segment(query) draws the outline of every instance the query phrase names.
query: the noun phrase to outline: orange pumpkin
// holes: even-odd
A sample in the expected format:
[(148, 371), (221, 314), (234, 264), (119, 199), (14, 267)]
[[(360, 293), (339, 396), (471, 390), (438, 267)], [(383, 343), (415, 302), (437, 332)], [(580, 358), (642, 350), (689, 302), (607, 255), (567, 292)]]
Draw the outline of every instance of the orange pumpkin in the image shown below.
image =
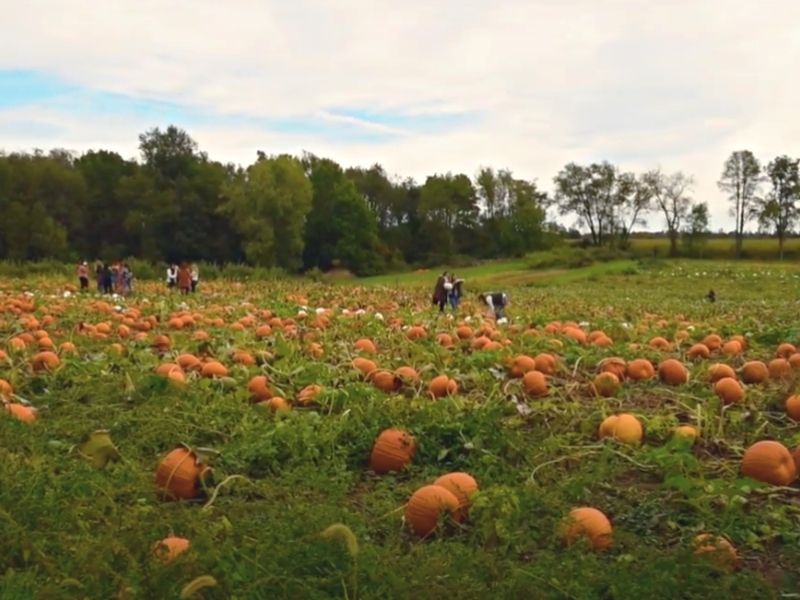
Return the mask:
[(301, 389), (297, 396), (297, 403), (303, 406), (307, 406), (312, 404), (316, 398), (323, 390), (322, 386), (315, 384), (311, 384)]
[(797, 468), (791, 452), (779, 442), (764, 440), (755, 443), (746, 450), (742, 460), (742, 473), (747, 477), (766, 483), (778, 486), (787, 486), (793, 483), (797, 478)]
[(535, 358), (535, 365), (536, 370), (546, 375), (550, 375), (551, 376), (555, 374), (557, 369), (557, 361), (554, 355), (547, 353), (540, 353)]
[(365, 338), (361, 338), (354, 343), (354, 349), (360, 352), (371, 354), (377, 353), (377, 348), (375, 344), (372, 340)]
[(526, 355), (519, 355), (513, 359), (510, 369), (510, 375), (514, 378), (519, 378), (528, 372), (536, 369), (536, 362), (534, 358)]
[(668, 359), (661, 362), (658, 369), (659, 377), (666, 385), (676, 386), (684, 384), (688, 381), (688, 372), (684, 365), (679, 361), (675, 359)]
[(435, 398), (438, 398), (456, 394), (458, 390), (458, 386), (457, 382), (446, 375), (440, 375), (431, 380), (428, 387), (429, 394)]
[(709, 334), (703, 339), (703, 343), (708, 347), (710, 351), (715, 352), (721, 349), (723, 343), (722, 339), (719, 335), (715, 334)]
[(532, 396), (537, 397), (543, 396), (547, 394), (549, 390), (548, 382), (544, 374), (538, 371), (529, 371), (523, 376), (522, 385), (526, 393)]
[(580, 507), (571, 510), (565, 522), (562, 526), (561, 533), (562, 538), (567, 545), (571, 545), (582, 539), (586, 539), (593, 549), (602, 551), (608, 549), (613, 543), (613, 531), (611, 523), (604, 513), (592, 507)]
[(776, 353), (776, 357), (779, 358), (787, 359), (793, 354), (797, 353), (797, 348), (793, 344), (789, 343), (783, 343), (778, 346)]
[(10, 399), (14, 393), (14, 389), (12, 385), (8, 381), (4, 379), (0, 379), (0, 399)]
[(423, 339), (427, 337), (427, 333), (424, 327), (420, 326), (412, 326), (407, 330), (406, 335), (407, 339), (413, 341)]
[(677, 427), (674, 431), (674, 435), (681, 438), (688, 439), (694, 441), (699, 437), (699, 433), (697, 429), (693, 426), (689, 425), (682, 425)]
[(248, 384), (248, 390), (251, 395), (251, 399), (258, 401), (262, 401), (270, 398), (274, 395), (269, 385), (269, 381), (267, 375), (258, 375), (251, 378)]
[(161, 563), (166, 565), (175, 561), (178, 557), (189, 549), (191, 543), (188, 539), (177, 537), (168, 537), (155, 543), (152, 550), (154, 555)]
[(651, 339), (648, 344), (651, 348), (664, 351), (669, 351), (671, 348), (671, 344), (663, 337), (658, 336)]
[(781, 358), (776, 358), (771, 360), (768, 366), (769, 374), (772, 379), (789, 379), (792, 375), (792, 368), (788, 360)]
[(374, 361), (361, 357), (356, 357), (352, 362), (352, 366), (360, 372), (365, 379), (369, 379), (370, 375), (376, 371), (378, 367)]
[(698, 343), (691, 346), (687, 353), (688, 358), (693, 360), (700, 359), (708, 359), (710, 356), (710, 349), (706, 345), (701, 343)]
[(792, 395), (787, 399), (785, 404), (787, 415), (792, 419), (796, 421), (800, 421), (800, 395)]
[(371, 377), (371, 380), (374, 386), (380, 390), (387, 393), (395, 391), (401, 386), (402, 382), (393, 372), (385, 370), (380, 370), (373, 373)]
[(400, 380), (404, 384), (412, 386), (418, 386), (420, 382), (420, 375), (413, 367), (407, 366), (401, 366), (395, 370), (395, 374)]
[(617, 393), (620, 387), (620, 382), (617, 376), (612, 372), (600, 372), (594, 379), (592, 385), (596, 394), (602, 397), (612, 397)]
[(460, 512), (465, 518), (471, 504), (471, 500), (474, 495), (479, 489), (477, 481), (473, 477), (467, 473), (461, 472), (452, 472), (444, 475), (435, 480), (434, 485), (440, 486), (445, 488), (449, 491), (458, 499)]
[(598, 367), (600, 372), (609, 372), (613, 374), (621, 381), (625, 378), (627, 369), (627, 363), (623, 358), (617, 357), (610, 357), (601, 361)]
[(741, 354), (743, 350), (741, 343), (737, 340), (730, 340), (723, 345), (722, 350), (723, 354), (730, 356), (737, 356)]
[(380, 433), (374, 444), (370, 458), (370, 469), (379, 474), (385, 474), (389, 472), (403, 470), (410, 464), (416, 452), (417, 447), (415, 438), (406, 431), (398, 429), (387, 429)]
[(745, 390), (738, 381), (732, 378), (727, 377), (719, 380), (714, 384), (714, 390), (717, 395), (725, 405), (743, 402), (745, 397)]
[(210, 478), (211, 470), (208, 466), (202, 464), (199, 457), (190, 449), (184, 446), (180, 446), (171, 451), (160, 463), (156, 471), (155, 482), (157, 486), (162, 492), (165, 499), (176, 500), (187, 500), (194, 499), (200, 496), (203, 490), (204, 483)]
[(259, 401), (258, 404), (274, 413), (291, 410), (291, 406), (285, 398), (278, 396), (275, 396)]
[(618, 414), (607, 417), (601, 424), (599, 428), (599, 437), (602, 439), (608, 437), (612, 437), (622, 443), (632, 445), (640, 445), (643, 435), (643, 429), (641, 423), (638, 418), (631, 414), (625, 413)]
[(201, 373), (202, 377), (208, 378), (225, 377), (229, 374), (228, 370), (224, 365), (217, 361), (212, 360), (204, 364), (201, 369)]
[(6, 411), (20, 421), (27, 423), (31, 423), (35, 421), (38, 415), (36, 409), (32, 407), (17, 403), (8, 403), (1, 406), (4, 406)]
[(37, 353), (31, 360), (32, 367), (35, 372), (48, 371), (52, 371), (60, 365), (60, 359), (54, 352), (48, 351)]
[(459, 502), (456, 496), (446, 488), (436, 485), (427, 485), (417, 490), (411, 497), (405, 507), (405, 519), (415, 534), (420, 537), (426, 537), (434, 533), (439, 523), (440, 518), (445, 514), (451, 519), (457, 522), (461, 520), (461, 515), (459, 509)]
[(473, 334), (473, 330), (469, 326), (463, 325), (457, 328), (456, 333), (457, 337), (462, 340), (467, 340), (472, 338)]
[(742, 381), (747, 384), (757, 384), (765, 382), (769, 379), (769, 371), (767, 365), (760, 361), (749, 361), (744, 364), (742, 368)]
[(655, 375), (655, 370), (652, 364), (648, 359), (640, 358), (629, 362), (627, 366), (626, 374), (628, 378), (634, 381), (642, 381), (652, 379)]
[(710, 366), (708, 372), (709, 380), (713, 383), (715, 383), (721, 379), (728, 378), (737, 379), (736, 372), (728, 365), (722, 363), (718, 363)]

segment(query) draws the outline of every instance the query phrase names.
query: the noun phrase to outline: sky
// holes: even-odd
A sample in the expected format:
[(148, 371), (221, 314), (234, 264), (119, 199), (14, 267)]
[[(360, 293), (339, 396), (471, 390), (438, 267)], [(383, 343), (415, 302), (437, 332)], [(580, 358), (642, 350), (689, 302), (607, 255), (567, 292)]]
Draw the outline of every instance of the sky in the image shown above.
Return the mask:
[[(693, 199), (709, 203), (712, 230), (733, 226), (726, 199), (715, 184), (731, 151), (750, 148), (763, 163), (782, 153), (800, 158), (800, 3), (795, 0), (661, 0), (404, 0), (191, 0), (116, 0), (112, 2), (31, 0), (5, 12), (0, 27), (0, 148), (6, 151), (63, 148), (78, 152), (102, 148), (138, 158), (138, 133), (173, 123), (187, 130), (212, 159), (248, 165), (260, 149), (268, 154), (310, 152), (351, 166), (381, 163), (389, 173), (424, 181), (426, 175), (449, 172), (475, 174), (482, 165), (511, 169), (517, 177), (536, 180), (541, 189), (552, 190), (552, 178), (566, 163), (608, 160), (625, 170), (682, 170), (694, 177)], [(661, 229), (663, 219), (651, 214), (648, 228)]]

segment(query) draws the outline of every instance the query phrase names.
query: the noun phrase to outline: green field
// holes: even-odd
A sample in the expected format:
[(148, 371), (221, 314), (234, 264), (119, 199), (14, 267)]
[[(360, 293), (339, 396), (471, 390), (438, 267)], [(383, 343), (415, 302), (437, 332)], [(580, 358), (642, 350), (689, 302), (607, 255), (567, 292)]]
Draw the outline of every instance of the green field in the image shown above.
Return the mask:
[[(275, 598), (577, 598), (793, 598), (800, 589), (800, 488), (796, 479), (777, 487), (742, 475), (743, 452), (757, 440), (777, 440), (793, 451), (800, 443), (800, 426), (785, 413), (784, 400), (797, 391), (798, 370), (745, 388), (744, 402), (723, 406), (708, 380), (709, 365), (720, 361), (739, 371), (747, 360), (772, 361), (781, 342), (800, 343), (800, 269), (793, 263), (620, 260), (577, 269), (529, 270), (522, 260), (454, 270), (466, 279), (468, 292), (501, 287), (512, 297), (508, 326), (482, 325), (502, 343), (499, 350), (479, 350), (468, 340), (444, 348), (436, 339), (466, 321), (477, 332), (485, 315), (469, 295), (456, 318), (439, 317), (428, 301), (437, 270), (329, 285), (300, 279), (252, 283), (208, 282), (197, 296), (182, 298), (148, 282), (116, 311), (93, 296), (62, 296), (64, 280), (0, 280), (0, 377), (15, 389), (5, 400), (38, 408), (35, 423), (0, 417), (0, 599), (147, 598)], [(410, 531), (403, 508), (416, 490), (449, 472), (469, 472), (480, 485), (465, 520), (456, 524), (445, 514), (436, 533), (422, 540)], [(193, 501), (167, 502), (153, 481), (159, 461), (179, 443), (207, 449), (215, 480)], [(626, 380), (611, 397), (599, 397), (591, 387), (602, 359), (612, 357), (680, 360), (688, 370), (688, 381), (680, 385)], [(593, 551), (586, 539), (568, 546), (560, 535), (570, 509), (583, 506), (602, 510), (613, 526), (613, 545), (604, 552)], [(370, 454), (378, 433), (394, 426), (415, 437), (418, 450), (405, 470), (380, 476), (370, 470)], [(382, 369), (413, 366), (422, 382), (382, 392), (351, 366), (358, 338), (371, 338), (378, 351), (369, 357)], [(558, 365), (543, 396), (529, 395), (507, 369), (514, 356), (553, 353)], [(153, 372), (188, 353), (225, 364), (228, 376), (212, 379), (182, 368), (185, 386)], [(640, 446), (598, 437), (598, 428), (607, 416), (631, 412), (644, 427)], [(746, 337), (745, 353), (690, 360), (688, 348), (709, 334)], [(121, 458), (99, 467), (78, 446), (95, 430), (107, 430)], [(256, 375), (267, 375), (272, 394), (289, 400), (293, 410), (275, 412), (253, 401), (247, 384)], [(726, 564), (717, 554), (695, 554), (695, 537), (706, 533), (727, 538), (737, 551), (735, 564)], [(151, 551), (156, 541), (173, 534), (191, 540), (190, 549), (170, 564), (162, 564)], [(573, 321), (586, 333), (601, 330), (614, 342), (608, 347), (579, 343), (551, 323)], [(52, 371), (32, 369), (45, 332), (61, 358)], [(434, 400), (427, 395), (428, 382), (442, 373), (457, 381), (458, 393)], [(695, 443), (673, 436), (678, 424), (694, 425), (700, 433)], [(406, 337), (405, 325), (423, 325), (428, 335), (414, 342)], [(314, 383), (323, 389), (313, 401), (301, 402), (300, 391)], [(171, 348), (153, 349), (157, 335), (169, 335)], [(672, 347), (658, 351), (647, 344), (658, 335)], [(326, 323), (315, 318), (316, 307), (331, 309)], [(256, 364), (243, 364), (235, 351), (249, 352)], [(713, 287), (720, 300), (712, 305), (703, 296)], [(19, 294), (24, 287), (37, 291), (32, 298)], [(73, 342), (76, 355), (60, 346)]]
[[(711, 236), (695, 247), (695, 251), (699, 257), (710, 259), (732, 259), (736, 257), (736, 248), (735, 239), (731, 237), (723, 237)], [(778, 240), (773, 237), (748, 237), (743, 240), (743, 259), (776, 260), (780, 257)], [(669, 254), (669, 240), (665, 237), (634, 237), (631, 242), (631, 248), (634, 253), (646, 256), (652, 256), (655, 252), (656, 256), (665, 257)], [(786, 239), (784, 243), (784, 260), (795, 260), (800, 259), (800, 238), (792, 237)], [(682, 251), (685, 246), (679, 246)]]

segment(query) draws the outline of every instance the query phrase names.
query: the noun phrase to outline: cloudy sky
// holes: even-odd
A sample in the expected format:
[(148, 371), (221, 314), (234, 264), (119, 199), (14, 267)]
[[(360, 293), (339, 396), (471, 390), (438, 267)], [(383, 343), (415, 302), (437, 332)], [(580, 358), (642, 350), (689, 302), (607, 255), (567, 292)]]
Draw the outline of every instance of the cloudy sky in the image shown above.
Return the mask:
[[(710, 203), (713, 229), (731, 225), (725, 198), (715, 187), (723, 162), (732, 150), (749, 148), (764, 162), (779, 154), (800, 155), (800, 3), (795, 0), (661, 0), (405, 0), (194, 0), (190, 1), (118, 0), (114, 2), (31, 0), (6, 11), (0, 27), (0, 148), (10, 151), (57, 147), (79, 151), (103, 147), (136, 158), (139, 132), (173, 123), (185, 128), (214, 159), (250, 164), (259, 148), (268, 153), (312, 151), (351, 166), (381, 162), (390, 173), (422, 179), (431, 172), (474, 172), (483, 165), (508, 168), (550, 190), (552, 178), (565, 163), (609, 160), (628, 170), (681, 169), (695, 176), (694, 198)], [(661, 220), (653, 215), (651, 225), (660, 228)]]

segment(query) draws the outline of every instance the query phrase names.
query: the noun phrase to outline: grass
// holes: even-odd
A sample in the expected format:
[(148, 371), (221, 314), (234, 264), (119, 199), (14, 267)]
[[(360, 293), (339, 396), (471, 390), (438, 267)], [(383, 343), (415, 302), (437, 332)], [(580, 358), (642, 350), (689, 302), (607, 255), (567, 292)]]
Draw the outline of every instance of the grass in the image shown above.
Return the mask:
[[(13, 383), (17, 394), (41, 410), (33, 425), (0, 417), (0, 598), (174, 598), (197, 577), (212, 576), (216, 584), (197, 593), (197, 598), (647, 598), (708, 598), (792, 597), (800, 587), (800, 487), (775, 488), (741, 476), (742, 451), (758, 439), (777, 439), (791, 449), (800, 444), (800, 428), (782, 410), (786, 396), (796, 390), (797, 378), (748, 386), (744, 405), (722, 407), (704, 376), (711, 362), (722, 361), (739, 368), (745, 360), (771, 360), (780, 341), (800, 342), (795, 295), (800, 279), (796, 265), (709, 261), (616, 261), (573, 270), (528, 271), (518, 263), (499, 263), (457, 272), (471, 285), (503, 285), (509, 293), (511, 326), (500, 330), (511, 345), (497, 352), (475, 351), (466, 343), (449, 350), (436, 343), (435, 334), (454, 331), (457, 321), (437, 316), (426, 299), (435, 272), (331, 286), (296, 280), (243, 285), (208, 282), (199, 296), (184, 299), (200, 324), (191, 329), (172, 330), (165, 325), (184, 300), (146, 282), (140, 296), (123, 303), (161, 319), (144, 340), (79, 334), (79, 322), (120, 324), (92, 298), (62, 298), (56, 281), (0, 280), (0, 349), (25, 329), (18, 313), (23, 286), (35, 291), (35, 318), (55, 317), (46, 328), (56, 345), (72, 339), (80, 357), (65, 356), (55, 373), (31, 373), (30, 349), (0, 361), (0, 377)], [(469, 471), (481, 485), (466, 523), (444, 523), (438, 535), (419, 541), (403, 523), (403, 505), (415, 490), (449, 471)], [(164, 502), (152, 482), (159, 459), (180, 442), (213, 450), (210, 460), (219, 487), (213, 501)], [(681, 359), (691, 371), (688, 384), (672, 388), (655, 381), (624, 383), (616, 397), (596, 398), (590, 385), (601, 359), (610, 356)], [(384, 395), (351, 369), (352, 343), (361, 336), (376, 340), (380, 367), (416, 366), (423, 385)], [(565, 548), (557, 533), (566, 514), (575, 506), (594, 506), (608, 515), (614, 525), (614, 545), (607, 553), (594, 553), (583, 544)], [(415, 435), (419, 449), (407, 471), (379, 477), (367, 469), (373, 440), (386, 427), (403, 427)], [(562, 363), (546, 397), (530, 398), (505, 370), (508, 357), (555, 351)], [(186, 388), (174, 387), (152, 370), (182, 352), (213, 356), (230, 367), (230, 378), (209, 381), (190, 374)], [(248, 400), (247, 381), (256, 374), (266, 374), (275, 393), (292, 400), (309, 383), (325, 387), (316, 404), (275, 415)], [(711, 332), (748, 337), (746, 355), (693, 362), (685, 358), (688, 345)], [(644, 443), (636, 448), (597, 439), (597, 428), (606, 416), (620, 412), (633, 412), (644, 424)], [(728, 537), (742, 557), (738, 570), (728, 570), (693, 554), (692, 539), (704, 531)], [(86, 434), (106, 428), (123, 459), (99, 470), (75, 450)], [(553, 320), (583, 322), (586, 331), (603, 329), (615, 342), (609, 349), (581, 345), (543, 328)], [(191, 539), (191, 550), (169, 566), (152, 557), (153, 543), (171, 533)], [(423, 383), (444, 372), (459, 382), (459, 394), (432, 402)], [(276, 327), (265, 340), (253, 335), (267, 308), (282, 318), (297, 318), (297, 329)], [(296, 314), (300, 305), (332, 308), (329, 326), (319, 329)], [(389, 320), (424, 324), (430, 336), (412, 344)], [(672, 438), (672, 429), (681, 422), (698, 426), (702, 438), (693, 446)], [(247, 367), (232, 362), (233, 349), (265, 353), (266, 363)], [(656, 334), (673, 341), (681, 330), (691, 337), (666, 353), (646, 345)], [(174, 347), (162, 357), (150, 348), (154, 334), (169, 333)], [(482, 312), (468, 297), (459, 316), (476, 326)], [(358, 544), (355, 554), (346, 535), (322, 536), (335, 523), (346, 525)], [(308, 356), (310, 335), (325, 349), (321, 359)], [(212, 335), (207, 344), (192, 340), (199, 327)], [(720, 300), (710, 305), (703, 296), (713, 286)], [(359, 318), (341, 314), (361, 306), (368, 312)], [(241, 329), (231, 327), (247, 314), (255, 318)], [(112, 341), (125, 344), (124, 356), (110, 350)], [(222, 327), (202, 319), (223, 318)]]

